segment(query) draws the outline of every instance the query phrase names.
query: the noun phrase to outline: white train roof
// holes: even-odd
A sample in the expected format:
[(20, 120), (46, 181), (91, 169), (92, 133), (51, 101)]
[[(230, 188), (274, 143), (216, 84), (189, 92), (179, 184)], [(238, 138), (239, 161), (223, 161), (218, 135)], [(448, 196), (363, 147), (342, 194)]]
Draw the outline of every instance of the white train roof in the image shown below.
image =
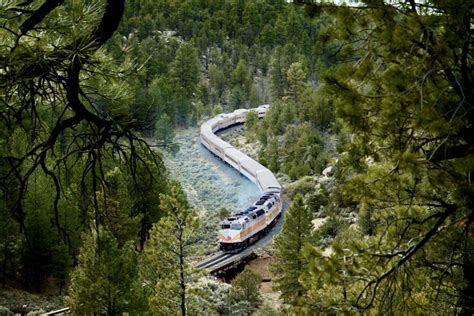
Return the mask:
[(254, 176), (256, 176), (257, 172), (257, 171), (266, 169), (265, 167), (251, 158), (244, 154), (245, 157), (242, 157), (240, 160), (241, 166), (248, 171)]
[(236, 110), (232, 113), (237, 115), (240, 114), (247, 113), (250, 111), (247, 109), (238, 109)]
[(212, 144), (220, 149), (225, 150), (228, 148), (233, 148), (233, 146), (219, 138), (219, 137), (212, 133), (210, 134), (204, 135), (207, 137), (208, 141), (212, 143)]
[(231, 113), (225, 114), (220, 114), (210, 119), (201, 125), (201, 135), (212, 145), (216, 147), (216, 149), (224, 153), (225, 157), (220, 157), (223, 159), (230, 159), (239, 164), (241, 168), (253, 177), (252, 181), (256, 183), (262, 192), (273, 189), (281, 191), (281, 186), (276, 178), (271, 171), (245, 154), (236, 149), (231, 145), (224, 141), (213, 133), (217, 126), (218, 128), (226, 127), (225, 123), (223, 126), (218, 126), (221, 122), (230, 122), (229, 125), (233, 123), (231, 121), (242, 114), (248, 113), (249, 111), (254, 110), (266, 112), (270, 106), (266, 104), (254, 109), (238, 109)]
[(234, 147), (230, 147), (225, 149), (225, 154), (230, 157), (237, 162), (244, 158), (250, 158), (235, 148)]
[(257, 179), (261, 186), (263, 190), (274, 189), (276, 189), (281, 190), (281, 186), (276, 178), (273, 173), (269, 170), (265, 168), (265, 170), (261, 170), (257, 171)]

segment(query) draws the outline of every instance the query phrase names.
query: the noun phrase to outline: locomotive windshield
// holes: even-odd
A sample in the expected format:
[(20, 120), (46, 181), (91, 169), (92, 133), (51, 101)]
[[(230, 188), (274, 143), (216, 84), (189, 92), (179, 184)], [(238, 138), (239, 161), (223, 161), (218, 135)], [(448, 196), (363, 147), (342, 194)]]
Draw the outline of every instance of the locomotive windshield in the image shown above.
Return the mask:
[(230, 224), (222, 224), (222, 229), (229, 229), (230, 228)]
[(232, 223), (234, 224), (231, 224), (231, 229), (234, 230), (241, 230), (241, 224), (236, 223)]

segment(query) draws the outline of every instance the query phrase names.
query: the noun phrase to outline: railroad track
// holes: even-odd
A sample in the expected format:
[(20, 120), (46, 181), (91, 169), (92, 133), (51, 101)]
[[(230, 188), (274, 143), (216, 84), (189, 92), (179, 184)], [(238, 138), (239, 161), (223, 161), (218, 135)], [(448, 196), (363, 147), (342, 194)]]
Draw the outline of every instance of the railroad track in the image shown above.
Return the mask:
[(227, 254), (220, 251), (205, 260), (200, 262), (195, 266), (196, 268), (207, 269), (211, 269), (223, 261), (233, 256), (235, 254)]

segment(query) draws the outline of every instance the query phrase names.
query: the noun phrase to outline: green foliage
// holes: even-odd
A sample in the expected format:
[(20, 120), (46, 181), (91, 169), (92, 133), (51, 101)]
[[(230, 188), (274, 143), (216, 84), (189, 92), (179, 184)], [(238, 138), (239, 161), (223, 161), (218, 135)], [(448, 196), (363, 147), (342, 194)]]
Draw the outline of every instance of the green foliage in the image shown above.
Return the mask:
[(313, 213), (319, 212), (323, 208), (329, 204), (329, 193), (327, 189), (323, 186), (322, 185), (318, 191), (318, 192), (314, 193), (310, 196), (308, 197), (307, 202), (306, 200), (308, 206)]
[(175, 59), (174, 60), (170, 67), (170, 78), (175, 81), (178, 85), (183, 90), (184, 94), (188, 98), (192, 96), (195, 91), (200, 78), (200, 67), (197, 50), (189, 43), (185, 43), (177, 50)]
[(210, 101), (214, 104), (218, 104), (223, 102), (224, 90), (225, 92), (227, 78), (226, 78), (224, 73), (218, 66), (214, 64), (210, 64), (208, 68), (209, 82), (209, 88), (212, 97)]
[(224, 208), (222, 208), (219, 210), (218, 217), (221, 221), (222, 220), (228, 217), (228, 215), (229, 217), (231, 213), (228, 209)]
[(279, 314), (279, 312), (272, 306), (268, 303), (266, 303), (257, 310), (256, 312), (258, 315), (267, 316), (278, 316)]
[(212, 109), (212, 113), (211, 116), (215, 116), (222, 113), (223, 111), (223, 110), (222, 106), (218, 105), (217, 105)]
[[(297, 61), (322, 64), (323, 57), (302, 57), (317, 51), (316, 46), (321, 47), (312, 40), (319, 31), (321, 21), (310, 21), (304, 18), (304, 11), (288, 4), (284, 1), (221, 1), (210, 4), (197, 0), (189, 0), (171, 3), (163, 0), (157, 1), (133, 1), (129, 6), (120, 29), (122, 39), (116, 38), (110, 48), (119, 57), (124, 49), (131, 51), (140, 66), (138, 91), (137, 96), (148, 95), (148, 88), (154, 79), (172, 77), (182, 83), (188, 77), (192, 83), (200, 81), (198, 85), (206, 90), (196, 93), (194, 84), (178, 84), (182, 87), (191, 87), (182, 91), (191, 102), (201, 101), (206, 108), (206, 113), (210, 113), (218, 103), (226, 110), (257, 105), (262, 101), (266, 103), (269, 97), (268, 91), (256, 86), (257, 78), (266, 82), (269, 76), (269, 56), (285, 55), (281, 59), (281, 73), (284, 77), (290, 64)], [(150, 130), (162, 112), (158, 111), (151, 117), (143, 116), (144, 112), (149, 112), (153, 99), (147, 97), (145, 102), (135, 102), (134, 116), (147, 126), (146, 132)], [(175, 123), (184, 124), (192, 113), (179, 111), (176, 116), (167, 112)], [(176, 71), (177, 64), (190, 66), (189, 73)], [(312, 65), (307, 72), (310, 78), (318, 77)], [(198, 73), (195, 66), (200, 64), (203, 66)], [(185, 71), (187, 67), (178, 67)], [(285, 91), (286, 85), (281, 91)], [(197, 53), (193, 52), (191, 46)]]
[(0, 315), (3, 316), (12, 316), (15, 314), (8, 309), (8, 308), (1, 306), (0, 307)]
[(187, 311), (192, 309), (192, 305), (199, 297), (199, 293), (192, 290), (192, 286), (199, 278), (200, 274), (189, 261), (189, 257), (194, 253), (196, 242), (195, 238), (199, 227), (196, 212), (189, 209), (182, 189), (178, 185), (173, 185), (170, 194), (161, 196), (161, 207), (166, 216), (154, 225), (150, 233), (150, 238), (145, 249), (141, 271), (143, 281), (149, 288), (149, 306), (154, 314), (174, 314), (186, 315)]
[[(15, 256), (21, 248), (21, 267), (20, 271), (23, 284), (26, 288), (32, 289), (38, 291), (42, 290), (48, 277), (52, 275), (57, 276), (60, 283), (60, 293), (65, 283), (69, 270), (72, 265), (72, 259), (69, 254), (67, 246), (57, 233), (56, 229), (51, 221), (54, 215), (51, 209), (52, 197), (53, 193), (52, 183), (49, 179), (40, 173), (36, 173), (32, 176), (32, 180), (29, 184), (29, 189), (25, 197), (24, 205), (26, 212), (24, 220), (24, 224), (28, 232), (26, 238), (19, 243), (12, 242), (10, 235), (6, 240), (5, 247), (12, 247), (4, 249), (11, 252), (12, 258), (3, 258), (8, 262), (14, 265), (16, 260)], [(65, 227), (76, 223), (71, 216), (70, 220), (63, 223)], [(10, 233), (15, 232), (11, 229)], [(63, 211), (60, 215), (64, 215)]]
[(116, 167), (115, 168), (107, 172), (105, 176), (103, 189), (98, 194), (98, 206), (102, 219), (102, 223), (115, 238), (119, 245), (123, 245), (127, 241), (134, 238), (138, 222), (142, 219), (138, 216), (131, 216), (132, 203), (133, 203), (131, 195), (128, 194), (127, 182), (127, 178), (120, 168)]
[(244, 108), (248, 107), (251, 91), (252, 78), (251, 77), (247, 66), (244, 60), (241, 59), (238, 63), (235, 69), (232, 73), (231, 78), (232, 86), (230, 100), (230, 104), (232, 109)]
[(297, 63), (292, 63), (289, 67), (287, 71), (286, 76), (288, 83), (288, 88), (286, 92), (286, 96), (294, 102), (298, 102), (302, 90), (305, 88), (306, 74), (304, 70), (301, 62), (295, 62)]
[(112, 315), (122, 314), (126, 312), (132, 314), (144, 312), (144, 301), (142, 288), (138, 276), (138, 264), (137, 255), (132, 242), (127, 242), (121, 248), (113, 236), (105, 230), (100, 230), (98, 235), (94, 233), (83, 236), (83, 245), (80, 252), (78, 265), (71, 275), (71, 284), (69, 288), (67, 304), (75, 314), (83, 314), (104, 313)]
[[(82, 233), (92, 227), (97, 231), (104, 229), (111, 233), (120, 248), (130, 240), (137, 239), (141, 225), (140, 238), (143, 244), (148, 232), (149, 220), (156, 220), (158, 215), (154, 207), (142, 208), (141, 197), (148, 195), (150, 204), (158, 201), (150, 196), (166, 189), (167, 178), (160, 156), (152, 153), (137, 134), (138, 127), (131, 111), (142, 80), (147, 88), (151, 83), (150, 72), (163, 70), (163, 64), (153, 64), (148, 73), (134, 63), (144, 64), (148, 56), (129, 56), (135, 38), (130, 34), (125, 38), (113, 38), (114, 45), (107, 47), (106, 42), (111, 38), (123, 15), (124, 1), (93, 1), (82, 2), (58, 2), (51, 6), (52, 1), (46, 1), (43, 6), (33, 2), (17, 3), (8, 0), (0, 5), (0, 21), (4, 27), (0, 31), (0, 77), (3, 84), (0, 88), (0, 118), (1, 122), (0, 165), (0, 258), (2, 267), (0, 277), (3, 286), (21, 286), (36, 291), (43, 291), (45, 285), (58, 288), (61, 296), (73, 263), (77, 261)], [(157, 48), (148, 40), (146, 49), (147, 53)], [(140, 188), (141, 180), (151, 180), (146, 182), (147, 190)], [(157, 170), (154, 179), (144, 173)], [(76, 285), (75, 292), (81, 292)]]
[(324, 86), (319, 87), (321, 88), (316, 89), (309, 87), (302, 90), (299, 96), (300, 108), (298, 112), (298, 117), (300, 121), (310, 121), (322, 131), (327, 131), (336, 121), (335, 106), (332, 98), (324, 94)]
[[(318, 34), (321, 22), (305, 20), (303, 9), (292, 6), (283, 1), (219, 1), (210, 3), (198, 0), (172, 1), (127, 1), (123, 18), (121, 10), (122, 1), (60, 2), (41, 19), (35, 18), (43, 6), (28, 1), (19, 10), (16, 3), (7, 1), (0, 7), (0, 19), (2, 23), (0, 46), (2, 87), (1, 91), (1, 144), (0, 237), (1, 283), (24, 284), (39, 290), (47, 278), (54, 276), (61, 292), (72, 264), (77, 261), (82, 233), (91, 229), (112, 235), (117, 248), (122, 250), (132, 240), (144, 250), (151, 226), (167, 212), (161, 205), (162, 194), (168, 191), (168, 177), (160, 155), (147, 150), (136, 131), (152, 138), (155, 132), (159, 141), (172, 142), (172, 128), (196, 123), (204, 115), (215, 114), (235, 108), (253, 106), (270, 99), (268, 84), (275, 72), (283, 75), (283, 83), (278, 89), (283, 93), (299, 90), (297, 83), (290, 87), (286, 75), (291, 64), (300, 62), (305, 73), (304, 79), (316, 77), (311, 57), (306, 57), (316, 47), (312, 37)], [(255, 135), (266, 147), (264, 158), (275, 170), (283, 169), (295, 176), (316, 172), (315, 146), (299, 151), (293, 147), (283, 152), (278, 137), (284, 134), (287, 124), (298, 124), (297, 104), (292, 104), (273, 114), (277, 124), (272, 135), (266, 135), (266, 124), (255, 123)], [(300, 147), (318, 139), (311, 123), (310, 137), (301, 140)], [(297, 166), (296, 156), (305, 154), (310, 167)], [(74, 292), (82, 294), (87, 283), (77, 281)], [(276, 70), (270, 58), (280, 63)], [(279, 152), (291, 158), (280, 159)], [(30, 22), (35, 22), (32, 28), (26, 28)]]
[(134, 236), (139, 235), (140, 249), (144, 248), (145, 241), (148, 239), (149, 231), (154, 223), (156, 223), (163, 214), (160, 205), (161, 202), (160, 195), (169, 190), (169, 182), (168, 175), (160, 154), (156, 153), (149, 158), (144, 165), (137, 165), (134, 174), (128, 175), (128, 193), (132, 199), (132, 203), (131, 217), (140, 217), (140, 223), (138, 226), (138, 231)]
[[(320, 133), (327, 133), (335, 121), (335, 110), (332, 102), (329, 102), (322, 89), (316, 89), (307, 85), (305, 69), (301, 62), (296, 62), (289, 64), (285, 76), (278, 79), (274, 78), (275, 91), (279, 93), (280, 101), (273, 104), (263, 121), (253, 125), (252, 129), (264, 146), (259, 154), (260, 159), (274, 172), (282, 171), (290, 176), (294, 180), (307, 175), (318, 175), (326, 166), (329, 148), (326, 148)], [(277, 76), (276, 69), (273, 76)], [(284, 83), (281, 78), (285, 78)]]
[(248, 141), (251, 141), (255, 139), (255, 135), (256, 123), (257, 125), (259, 119), (256, 111), (253, 110), (248, 112), (246, 116), (245, 127), (246, 133), (246, 137)]
[(286, 304), (290, 304), (295, 307), (301, 305), (301, 301), (307, 290), (303, 286), (299, 279), (302, 273), (307, 269), (308, 261), (303, 255), (303, 248), (305, 244), (310, 241), (312, 226), (312, 214), (304, 202), (302, 195), (298, 194), (293, 199), (290, 209), (285, 214), (285, 220), (280, 233), (275, 239), (274, 244), (274, 252), (275, 262), (271, 269), (276, 275), (275, 284), (275, 289), (281, 292), (280, 296)]
[[(271, 57), (269, 73), (269, 77), (271, 86), (271, 91), (272, 95), (275, 100), (282, 99), (289, 90), (288, 71), (291, 65), (298, 63), (300, 68), (302, 66), (302, 62), (306, 59), (298, 52), (298, 48), (293, 44), (287, 44), (284, 46), (277, 46), (272, 56)], [(306, 77), (306, 75), (302, 76), (300, 72), (300, 77)]]
[(335, 217), (330, 217), (322, 226), (318, 228), (317, 233), (316, 239), (333, 238), (337, 236), (340, 232), (347, 228), (347, 226), (343, 220), (339, 218)]
[(313, 193), (315, 190), (315, 184), (316, 186), (315, 178), (310, 176), (305, 176), (293, 182), (286, 186), (285, 193), (288, 197), (290, 200), (294, 199), (297, 194), (301, 194), (302, 196), (306, 196), (309, 194)]
[(324, 234), (337, 235), (331, 246), (331, 255), (314, 245), (305, 248), (304, 257), (310, 262), (301, 279), (307, 293), (305, 303), (319, 313), (413, 314), (470, 314), (474, 306), (472, 296), (474, 285), (472, 225), (469, 220), (474, 205), (472, 184), (469, 176), (473, 169), (472, 140), (473, 116), (469, 114), (472, 101), (472, 50), (469, 46), (473, 36), (465, 22), (473, 18), (468, 2), (452, 1), (430, 1), (425, 5), (415, 1), (378, 4), (366, 0), (369, 9), (340, 7), (328, 9), (330, 22), (323, 38), (332, 40), (331, 45), (340, 45), (339, 63), (323, 76), (322, 103), (333, 102), (338, 115), (351, 135), (338, 171), (345, 182), (339, 186), (337, 195), (330, 198), (342, 201), (347, 197), (358, 203), (359, 216), (357, 228), (343, 229), (337, 220), (327, 223)]
[(253, 110), (252, 110), (247, 113), (246, 118), (245, 124), (246, 128), (250, 130), (254, 128), (259, 119), (258, 116), (257, 112)]
[(244, 301), (250, 303), (250, 311), (254, 310), (260, 302), (261, 300), (259, 289), (260, 289), (261, 278), (260, 275), (250, 269), (251, 268), (246, 267), (242, 272), (238, 274), (236, 278), (231, 282), (232, 287), (231, 294), (232, 299), (236, 302), (242, 302)]
[(171, 119), (166, 113), (165, 113), (160, 116), (155, 126), (155, 139), (159, 142), (157, 143), (162, 144), (165, 146), (163, 147), (169, 146), (173, 143), (174, 137), (175, 136), (174, 129)]

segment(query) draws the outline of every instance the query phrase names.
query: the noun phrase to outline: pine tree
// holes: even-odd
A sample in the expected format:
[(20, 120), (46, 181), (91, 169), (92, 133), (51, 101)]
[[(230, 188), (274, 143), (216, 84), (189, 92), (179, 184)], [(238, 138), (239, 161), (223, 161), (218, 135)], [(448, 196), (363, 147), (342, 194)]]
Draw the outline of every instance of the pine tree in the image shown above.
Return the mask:
[(301, 93), (305, 87), (306, 75), (301, 62), (297, 62), (291, 64), (286, 73), (288, 85), (288, 89), (284, 92), (288, 98), (294, 102), (297, 102)]
[(223, 100), (223, 96), (225, 89), (226, 82), (226, 78), (224, 73), (219, 67), (214, 64), (210, 64), (208, 68), (209, 80), (209, 88), (213, 97), (213, 104), (220, 104)]
[(145, 308), (143, 292), (138, 277), (138, 264), (137, 255), (132, 242), (126, 243), (123, 247), (119, 247), (117, 242), (111, 234), (104, 230), (100, 230), (98, 236), (95, 232), (84, 236), (78, 264), (71, 276), (71, 283), (68, 293), (67, 304), (75, 314), (98, 314), (119, 315), (123, 313), (138, 314), (143, 312)]
[(155, 126), (155, 138), (161, 146), (165, 148), (172, 145), (174, 138), (174, 128), (171, 120), (169, 116), (165, 113), (164, 112), (159, 118)]
[(197, 50), (193, 47), (191, 43), (184, 43), (177, 51), (175, 59), (172, 64), (170, 70), (170, 75), (173, 80), (182, 88), (186, 97), (190, 98), (196, 90), (200, 77), (200, 63)]
[(99, 221), (116, 239), (120, 247), (126, 242), (136, 238), (137, 227), (141, 217), (137, 214), (133, 214), (132, 210), (133, 206), (133, 201), (135, 197), (129, 194), (129, 185), (127, 185), (129, 177), (122, 169), (117, 166), (114, 167), (109, 165), (112, 161), (104, 162), (110, 169), (104, 172), (104, 181), (98, 194), (98, 207), (100, 215)]
[(307, 259), (303, 258), (302, 251), (304, 246), (310, 239), (312, 228), (312, 216), (310, 210), (304, 203), (303, 197), (298, 193), (293, 200), (290, 208), (285, 214), (285, 220), (280, 233), (275, 239), (274, 244), (275, 253), (274, 251), (275, 262), (271, 270), (276, 274), (275, 289), (281, 292), (281, 297), (285, 303), (293, 306), (297, 306), (301, 303), (301, 299), (305, 294), (306, 290), (299, 280), (302, 273), (307, 267)]
[[(342, 191), (359, 205), (360, 230), (348, 230), (332, 244), (333, 254), (328, 257), (321, 256), (321, 250), (316, 247), (308, 249), (306, 258), (311, 261), (304, 283), (309, 293), (307, 302), (322, 312), (338, 310), (353, 313), (364, 311), (381, 314), (402, 314), (413, 313), (470, 315), (474, 309), (474, 241), (472, 237), (474, 194), (471, 177), (474, 166), (474, 126), (472, 70), (472, 1), (364, 1), (363, 8), (331, 7), (327, 11), (333, 18), (324, 37), (340, 47), (338, 65), (324, 75), (325, 90), (334, 101), (338, 113), (353, 136), (353, 141), (345, 147), (347, 154), (342, 161), (340, 173), (348, 177)], [(319, 15), (325, 7), (311, 4), (308, 11)]]
[(138, 216), (141, 218), (138, 232), (140, 244), (139, 250), (143, 250), (146, 242), (149, 238), (149, 232), (153, 224), (157, 222), (164, 214), (160, 208), (160, 195), (169, 190), (169, 180), (167, 175), (167, 171), (162, 160), (160, 153), (157, 152), (151, 158), (154, 160), (147, 162), (149, 165), (138, 165), (133, 175), (129, 175), (130, 177), (128, 181), (129, 185), (129, 192), (133, 201), (131, 216)]
[(232, 73), (231, 79), (233, 85), (231, 90), (230, 103), (233, 109), (242, 108), (247, 107), (250, 95), (251, 89), (252, 79), (247, 65), (245, 61), (241, 59)]
[(252, 110), (247, 113), (246, 118), (245, 124), (246, 136), (249, 141), (252, 141), (255, 137), (255, 130), (257, 126), (258, 120), (258, 115), (256, 111)]
[(271, 93), (275, 101), (283, 97), (288, 89), (287, 72), (291, 64), (298, 62), (302, 62), (304, 59), (304, 57), (297, 53), (297, 48), (292, 44), (286, 44), (285, 46), (276, 48), (271, 58), (269, 72), (269, 76), (271, 88)]
[(150, 233), (150, 239), (146, 245), (141, 274), (145, 284), (149, 285), (150, 293), (149, 304), (153, 313), (163, 315), (187, 315), (193, 303), (195, 293), (191, 289), (191, 285), (196, 281), (200, 274), (189, 261), (189, 256), (193, 254), (198, 224), (196, 212), (189, 208), (184, 194), (179, 186), (173, 185), (170, 194), (161, 196), (161, 207), (166, 214), (152, 229)]

